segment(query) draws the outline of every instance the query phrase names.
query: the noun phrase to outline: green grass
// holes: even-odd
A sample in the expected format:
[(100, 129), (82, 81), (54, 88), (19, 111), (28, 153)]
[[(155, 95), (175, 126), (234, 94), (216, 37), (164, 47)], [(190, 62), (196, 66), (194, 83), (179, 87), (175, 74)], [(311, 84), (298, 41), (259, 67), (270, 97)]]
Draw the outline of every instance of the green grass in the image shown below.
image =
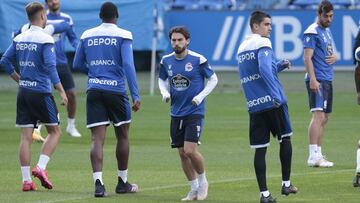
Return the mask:
[[(50, 191), (44, 190), (37, 179), (38, 192), (21, 192), (21, 174), (18, 161), (19, 129), (14, 127), (16, 98), (16, 84), (6, 76), (0, 76), (0, 133), (0, 171), (1, 177), (0, 202), (159, 202), (177, 202), (188, 192), (188, 185), (181, 168), (177, 152), (169, 147), (169, 106), (162, 103), (159, 95), (148, 96), (149, 73), (139, 73), (138, 78), (141, 94), (142, 109), (133, 115), (130, 133), (130, 145), (129, 180), (138, 184), (141, 190), (138, 194), (118, 195), (114, 192), (117, 180), (115, 153), (115, 139), (112, 127), (108, 128), (104, 152), (104, 180), (110, 196), (101, 200), (93, 198), (93, 187), (91, 167), (89, 158), (90, 140), (90, 133), (85, 127), (85, 76), (75, 75), (78, 88), (78, 102), (77, 125), (83, 136), (78, 139), (63, 135), (59, 145), (47, 168), (55, 189)], [(277, 142), (273, 138), (267, 154), (267, 173), (269, 190), (281, 202), (359, 202), (360, 188), (353, 188), (351, 182), (355, 168), (356, 144), (359, 137), (360, 124), (359, 113), (360, 109), (356, 102), (352, 72), (336, 72), (334, 87), (335, 94), (333, 112), (326, 128), (323, 149), (329, 159), (335, 162), (335, 167), (327, 169), (306, 167), (308, 148), (307, 128), (311, 115), (308, 111), (307, 96), (303, 80), (303, 73), (282, 73), (281, 79), (289, 100), (289, 109), (293, 127), (293, 156), (292, 181), (299, 189), (299, 194), (284, 197), (280, 196), (281, 176)], [(259, 202), (259, 195), (253, 167), (253, 152), (248, 143), (248, 115), (246, 111), (244, 99), (236, 72), (218, 73), (219, 84), (215, 91), (207, 98), (207, 111), (202, 142), (200, 149), (205, 158), (207, 174), (210, 184), (208, 202)], [(32, 144), (32, 165), (36, 164), (41, 144), (36, 143)], [(64, 107), (59, 107), (62, 123), (62, 130), (65, 131), (66, 113)]]

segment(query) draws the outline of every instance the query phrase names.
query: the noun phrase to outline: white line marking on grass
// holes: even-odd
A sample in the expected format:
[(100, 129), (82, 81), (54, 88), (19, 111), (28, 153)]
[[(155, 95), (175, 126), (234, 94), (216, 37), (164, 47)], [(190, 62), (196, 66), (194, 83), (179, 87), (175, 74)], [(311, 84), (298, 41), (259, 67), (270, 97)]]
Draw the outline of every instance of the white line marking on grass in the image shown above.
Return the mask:
[[(325, 174), (351, 172), (355, 170), (353, 169), (343, 169), (339, 170), (335, 170), (319, 171), (304, 173), (292, 173), (291, 176), (295, 176), (314, 175)], [(160, 186), (154, 187), (141, 189), (140, 192), (145, 191), (150, 191), (163, 190), (181, 187), (185, 187), (189, 185), (187, 184), (172, 184), (174, 185)], [(90, 196), (75, 197), (71, 198), (67, 198), (50, 201), (39, 201), (36, 203), (52, 203), (61, 202), (72, 201), (89, 199), (93, 199), (95, 197), (88, 195)], [(257, 178), (255, 177), (245, 177), (241, 178), (227, 179), (216, 181), (209, 181), (210, 184), (215, 184), (228, 183), (241, 181), (250, 180), (254, 180)], [(272, 175), (267, 177), (268, 179), (271, 178), (277, 178), (281, 177), (281, 173), (280, 175)], [(111, 192), (109, 196), (113, 195)]]

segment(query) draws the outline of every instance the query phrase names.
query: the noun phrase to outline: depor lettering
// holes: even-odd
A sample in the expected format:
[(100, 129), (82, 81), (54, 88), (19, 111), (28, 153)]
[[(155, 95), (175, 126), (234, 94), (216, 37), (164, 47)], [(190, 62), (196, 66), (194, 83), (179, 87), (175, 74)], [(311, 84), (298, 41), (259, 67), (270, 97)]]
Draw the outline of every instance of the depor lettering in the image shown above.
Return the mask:
[(241, 63), (245, 61), (246, 60), (255, 60), (255, 53), (253, 52), (247, 52), (249, 53), (240, 54), (238, 57), (238, 62)]
[(25, 50), (31, 51), (35, 51), (37, 50), (37, 46), (36, 44), (28, 43), (30, 44), (26, 43), (17, 43), (16, 46), (16, 50), (20, 50), (24, 51)]
[(114, 38), (92, 38), (94, 39), (89, 39), (88, 42), (88, 46), (92, 46), (107, 45), (107, 46), (109, 45), (116, 46), (117, 44), (117, 40)]

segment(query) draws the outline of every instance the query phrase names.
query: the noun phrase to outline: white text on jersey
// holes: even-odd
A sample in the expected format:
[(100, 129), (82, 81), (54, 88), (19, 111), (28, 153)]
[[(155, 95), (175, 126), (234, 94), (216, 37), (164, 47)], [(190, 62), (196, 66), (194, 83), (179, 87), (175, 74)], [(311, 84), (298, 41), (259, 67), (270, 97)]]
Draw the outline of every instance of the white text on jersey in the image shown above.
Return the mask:
[(107, 45), (111, 45), (116, 46), (117, 44), (117, 40), (114, 38), (93, 38), (95, 39), (90, 39), (88, 40), (88, 44), (86, 45), (90, 46)]

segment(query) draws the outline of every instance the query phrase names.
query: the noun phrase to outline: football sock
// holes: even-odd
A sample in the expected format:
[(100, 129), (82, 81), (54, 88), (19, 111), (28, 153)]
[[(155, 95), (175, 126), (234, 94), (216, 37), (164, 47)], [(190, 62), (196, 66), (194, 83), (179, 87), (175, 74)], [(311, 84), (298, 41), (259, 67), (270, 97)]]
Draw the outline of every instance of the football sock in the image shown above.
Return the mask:
[(310, 144), (309, 147), (309, 153), (310, 157), (312, 157), (316, 155), (318, 146), (315, 144)]
[(259, 148), (255, 149), (254, 164), (255, 171), (258, 184), (260, 192), (261, 191), (267, 191), (266, 176), (266, 164), (265, 157), (267, 149), (266, 147), (262, 148)]
[(280, 157), (282, 174), (282, 180), (288, 181), (289, 180), (290, 180), (291, 167), (292, 155), (292, 146), (290, 138), (284, 138), (280, 144), (280, 154), (279, 152)]
[(288, 181), (282, 181), (282, 186), (289, 187), (291, 183), (289, 179)]
[(319, 147), (318, 145), (317, 150), (318, 155), (322, 157), (323, 156), (322, 153), (322, 149), (320, 145)]
[(265, 191), (260, 192), (260, 198), (262, 194), (264, 197), (268, 197), (270, 194), (271, 193), (267, 190)]
[(125, 184), (127, 181), (128, 170), (127, 169), (125, 170), (118, 170), (118, 175), (122, 180)]
[(75, 126), (75, 118), (70, 118), (66, 119), (68, 120), (68, 126), (73, 127)]
[(47, 165), (50, 158), (49, 156), (42, 154), (41, 154), (39, 158), (39, 160), (37, 166), (41, 169), (45, 170)]
[(360, 173), (360, 147), (357, 151), (357, 165), (356, 172), (359, 173)]
[(98, 178), (103, 186), (103, 183), (104, 185), (102, 178), (102, 172), (93, 172), (93, 176), (94, 184)]
[(38, 125), (38, 127), (33, 130), (36, 131), (39, 133), (41, 132), (41, 129), (42, 125), (40, 125), (42, 124)]
[(190, 187), (191, 185), (191, 190), (194, 191), (198, 189), (199, 185), (198, 179), (193, 179), (195, 180), (189, 181)]
[(32, 182), (31, 176), (30, 173), (30, 166), (21, 166), (22, 178), (23, 183), (25, 181)]
[(202, 185), (206, 183), (207, 181), (206, 175), (204, 170), (204, 173), (198, 175), (198, 179), (199, 185)]

